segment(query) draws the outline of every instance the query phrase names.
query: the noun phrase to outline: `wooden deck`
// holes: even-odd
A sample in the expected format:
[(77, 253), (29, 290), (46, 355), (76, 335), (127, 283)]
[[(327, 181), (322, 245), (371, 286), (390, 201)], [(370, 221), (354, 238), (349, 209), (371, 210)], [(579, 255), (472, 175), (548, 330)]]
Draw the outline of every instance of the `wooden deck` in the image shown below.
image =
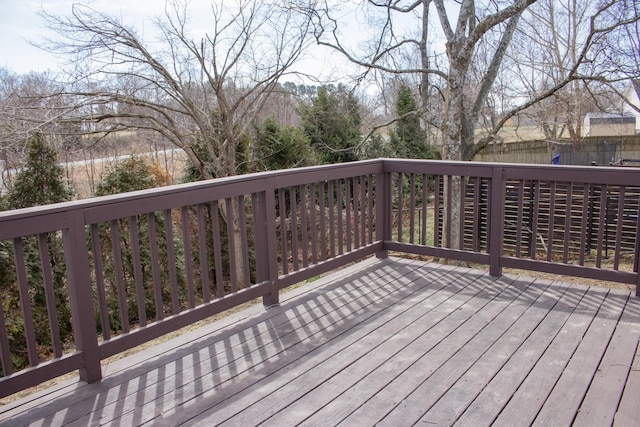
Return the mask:
[(370, 259), (282, 295), (281, 305), (265, 310), (258, 305), (106, 366), (102, 382), (88, 385), (74, 381), (62, 384), (32, 397), (0, 407), (0, 425), (171, 425), (326, 425), (331, 426), (480, 425), (638, 425), (640, 421), (640, 300), (627, 292), (507, 275), (495, 279), (482, 271), (393, 258), (385, 260)]

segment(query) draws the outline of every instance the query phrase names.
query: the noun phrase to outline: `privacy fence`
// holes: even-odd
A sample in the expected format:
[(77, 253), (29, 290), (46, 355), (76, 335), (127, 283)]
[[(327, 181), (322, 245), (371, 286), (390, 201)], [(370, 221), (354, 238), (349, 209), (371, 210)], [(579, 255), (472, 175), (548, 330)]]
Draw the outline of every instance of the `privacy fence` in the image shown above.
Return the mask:
[(503, 266), (616, 281), (638, 286), (640, 168), (540, 166), (380, 159), (371, 161), (252, 174), (61, 204), (0, 213), (0, 368), (0, 397), (78, 369), (81, 379), (90, 382), (101, 379), (101, 360), (258, 297), (267, 305), (277, 304), (281, 289), (374, 254), (383, 257), (391, 251), (488, 265), (492, 274), (499, 275)]

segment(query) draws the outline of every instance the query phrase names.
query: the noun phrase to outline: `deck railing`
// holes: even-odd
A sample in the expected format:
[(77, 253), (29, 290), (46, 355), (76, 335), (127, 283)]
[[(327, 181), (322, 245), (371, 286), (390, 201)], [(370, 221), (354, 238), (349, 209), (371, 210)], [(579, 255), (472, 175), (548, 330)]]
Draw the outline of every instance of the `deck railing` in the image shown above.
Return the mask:
[(0, 398), (77, 369), (81, 379), (90, 382), (101, 379), (101, 360), (258, 297), (267, 305), (277, 304), (280, 289), (374, 254), (382, 257), (392, 251), (488, 265), (491, 273), (498, 276), (504, 266), (621, 282), (638, 285), (640, 169), (564, 167), (401, 160), (387, 159), (246, 175), (67, 203), (0, 213), (0, 368)]

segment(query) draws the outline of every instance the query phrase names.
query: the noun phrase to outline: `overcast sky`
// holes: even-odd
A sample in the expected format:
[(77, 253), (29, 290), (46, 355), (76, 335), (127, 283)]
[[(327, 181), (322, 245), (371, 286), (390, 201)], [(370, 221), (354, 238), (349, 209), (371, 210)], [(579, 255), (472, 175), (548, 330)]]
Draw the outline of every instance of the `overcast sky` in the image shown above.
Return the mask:
[[(126, 23), (134, 26), (139, 30), (153, 27), (151, 19), (164, 13), (165, 0), (94, 0), (90, 1), (68, 0), (0, 0), (0, 67), (5, 67), (14, 72), (21, 74), (31, 71), (59, 71), (60, 65), (54, 56), (30, 44), (43, 40), (48, 34), (42, 18), (37, 13), (43, 9), (55, 15), (67, 15), (71, 12), (73, 3), (87, 4), (97, 10), (121, 17)], [(311, 68), (314, 74), (329, 73), (338, 58), (336, 53), (314, 49)], [(190, 17), (197, 19), (204, 17), (211, 19), (210, 0), (189, 0)]]

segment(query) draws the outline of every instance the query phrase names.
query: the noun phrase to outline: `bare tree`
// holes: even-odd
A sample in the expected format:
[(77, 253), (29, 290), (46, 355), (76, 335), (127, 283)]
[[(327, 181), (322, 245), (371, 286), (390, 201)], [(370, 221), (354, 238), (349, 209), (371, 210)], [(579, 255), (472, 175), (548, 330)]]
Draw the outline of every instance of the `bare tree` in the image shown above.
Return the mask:
[[(246, 166), (238, 152), (242, 147), (242, 141), (281, 79), (290, 72), (308, 44), (309, 18), (299, 12), (278, 7), (275, 3), (241, 0), (228, 7), (218, 1), (211, 4), (210, 31), (194, 36), (189, 29), (189, 10), (186, 2), (170, 0), (166, 2), (164, 16), (156, 19), (157, 40), (149, 40), (117, 18), (100, 12), (87, 6), (75, 5), (69, 17), (44, 14), (49, 24), (63, 39), (50, 44), (51, 50), (69, 56), (75, 90), (69, 92), (78, 101), (67, 119), (82, 122), (86, 131), (101, 134), (127, 129), (154, 131), (186, 153), (203, 178), (223, 177), (237, 174)], [(234, 231), (239, 242), (239, 210), (244, 208), (234, 199), (232, 206)], [(243, 287), (247, 279), (239, 267), (237, 276), (237, 287)], [(236, 244), (236, 265), (242, 266), (242, 248)], [(222, 202), (220, 210), (224, 217), (227, 210)]]
[[(605, 51), (613, 52), (611, 44), (615, 40), (622, 42), (620, 31), (626, 32), (636, 25), (633, 21), (633, 9), (622, 10), (622, 17), (611, 16), (618, 7), (612, 4), (605, 5), (581, 0), (541, 0), (528, 9), (515, 35), (503, 68), (513, 83), (506, 90), (512, 100), (523, 99), (536, 99), (541, 93), (552, 93), (549, 97), (529, 107), (525, 112), (543, 131), (547, 139), (555, 139), (567, 134), (576, 145), (580, 141), (582, 116), (587, 112), (612, 106), (609, 85), (634, 76), (625, 69), (625, 61), (638, 62), (632, 58), (637, 51), (629, 46), (630, 37), (626, 37), (626, 54), (611, 62)], [(601, 32), (607, 25), (613, 26), (610, 30)], [(517, 101), (512, 101), (511, 106), (517, 105)], [(628, 24), (623, 25), (626, 16)], [(584, 57), (585, 48), (589, 49)]]
[(71, 92), (78, 102), (68, 120), (82, 121), (85, 130), (92, 132), (111, 132), (128, 128), (152, 130), (183, 150), (205, 178), (233, 175), (238, 172), (236, 153), (242, 135), (246, 133), (281, 78), (289, 72), (308, 44), (307, 31), (309, 19), (298, 12), (282, 9), (273, 4), (244, 0), (234, 4), (234, 10), (214, 2), (211, 7), (212, 18), (210, 31), (196, 36), (190, 34), (187, 3), (176, 0), (166, 2), (164, 16), (155, 20), (160, 41), (150, 41), (116, 17), (109, 16), (87, 6), (75, 5), (69, 17), (44, 14), (49, 24), (63, 38), (50, 44), (51, 49), (70, 58), (74, 88)]
[[(372, 19), (371, 42), (354, 45), (349, 39), (347, 30), (332, 4), (327, 0), (315, 7), (315, 35), (318, 43), (335, 49), (352, 62), (361, 66), (368, 72), (419, 76), (422, 103), (419, 109), (427, 123), (432, 123), (439, 128), (442, 138), (442, 158), (450, 160), (470, 160), (490, 143), (498, 138), (497, 133), (511, 117), (557, 93), (574, 81), (600, 81), (606, 63), (603, 59), (616, 38), (623, 38), (625, 29), (637, 24), (639, 17), (637, 3), (630, 1), (598, 1), (590, 11), (586, 27), (573, 44), (572, 59), (561, 65), (567, 68), (549, 85), (536, 85), (535, 90), (527, 96), (512, 96), (518, 90), (508, 90), (505, 79), (499, 87), (503, 94), (496, 93), (494, 85), (504, 70), (504, 60), (520, 22), (528, 16), (528, 9), (537, 0), (496, 0), (482, 3), (471, 0), (447, 3), (443, 0), (369, 0), (363, 8), (368, 14), (376, 14), (376, 19)], [(476, 127), (482, 118), (488, 118), (489, 129), (483, 137), (476, 138)], [(440, 97), (442, 108), (440, 117), (426, 113), (434, 103), (433, 97)], [(459, 182), (453, 182), (451, 194), (455, 211), (461, 196)], [(458, 224), (447, 224), (452, 231), (449, 246), (455, 248), (458, 244)], [(406, 57), (420, 58), (419, 63), (404, 61)], [(458, 212), (452, 212), (452, 216), (457, 222)], [(435, 14), (437, 21), (429, 20)], [(441, 43), (445, 49), (437, 49)]]
[[(443, 159), (470, 160), (496, 138), (498, 132), (512, 116), (558, 93), (573, 93), (588, 86), (588, 82), (616, 82), (633, 74), (634, 55), (633, 34), (637, 34), (637, 24), (640, 17), (637, 2), (625, 1), (549, 0), (545, 4), (566, 9), (570, 22), (562, 27), (555, 23), (557, 54), (545, 71), (538, 68), (534, 89), (525, 94), (517, 84), (497, 95), (493, 85), (513, 62), (505, 60), (513, 39), (522, 21), (533, 25), (535, 16), (544, 14), (540, 8), (530, 12), (529, 8), (536, 0), (495, 1), (479, 4), (473, 0), (463, 0), (456, 5), (446, 4), (443, 0), (368, 0), (363, 12), (377, 16), (371, 20), (373, 41), (355, 46), (349, 43), (344, 25), (328, 1), (315, 6), (315, 33), (318, 43), (332, 47), (354, 63), (362, 66), (369, 72), (419, 76), (422, 95), (421, 109), (426, 121), (438, 126), (441, 132), (443, 145)], [(484, 137), (476, 139), (476, 127), (488, 108), (498, 108)], [(425, 112), (434, 104), (433, 96), (440, 96), (443, 106), (441, 118)], [(419, 63), (404, 61), (406, 57), (420, 58)], [(540, 43), (531, 37), (528, 44)], [(575, 117), (572, 132), (577, 133)], [(444, 50), (438, 50), (439, 44), (444, 44)], [(435, 14), (437, 21), (429, 20)], [(535, 56), (529, 62), (535, 65)]]

